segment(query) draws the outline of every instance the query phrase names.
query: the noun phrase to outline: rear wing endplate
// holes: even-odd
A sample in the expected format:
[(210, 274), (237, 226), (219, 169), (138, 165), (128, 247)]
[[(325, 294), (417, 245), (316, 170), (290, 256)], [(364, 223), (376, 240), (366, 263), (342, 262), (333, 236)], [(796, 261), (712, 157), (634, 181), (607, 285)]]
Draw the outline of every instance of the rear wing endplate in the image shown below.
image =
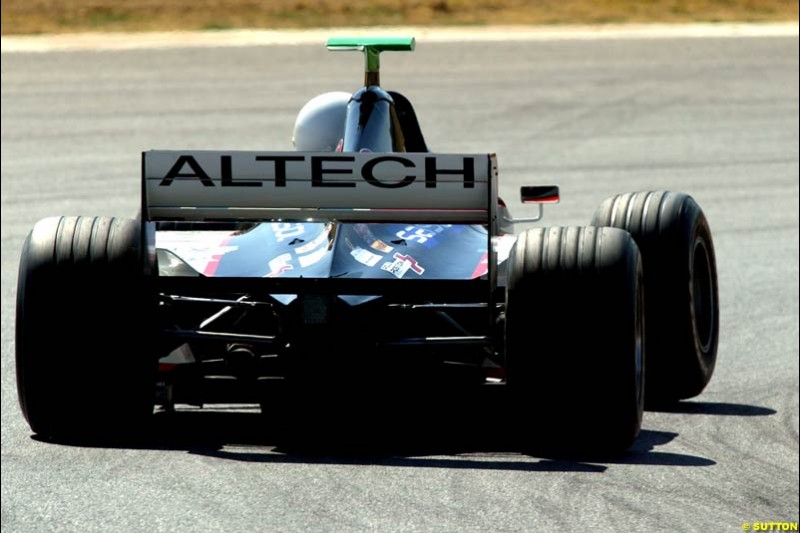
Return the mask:
[(497, 200), (497, 166), (494, 154), (365, 153), (213, 151), (146, 151), (142, 157), (142, 181), (143, 215), (146, 221), (329, 220), (347, 221), (494, 224)]

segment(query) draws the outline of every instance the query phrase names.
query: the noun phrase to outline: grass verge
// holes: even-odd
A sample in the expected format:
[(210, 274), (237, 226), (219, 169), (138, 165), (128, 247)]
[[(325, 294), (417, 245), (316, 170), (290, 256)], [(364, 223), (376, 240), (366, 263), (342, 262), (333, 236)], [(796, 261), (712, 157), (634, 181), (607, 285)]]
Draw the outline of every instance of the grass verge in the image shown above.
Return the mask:
[(238, 28), (295, 28), (376, 25), (473, 25), (496, 24), (587, 24), (665, 22), (744, 22), (797, 20), (799, 3), (794, 0), (453, 0), (272, 0), (267, 2), (249, 0), (4, 0), (0, 6), (0, 24), (3, 35), (100, 31), (220, 30)]

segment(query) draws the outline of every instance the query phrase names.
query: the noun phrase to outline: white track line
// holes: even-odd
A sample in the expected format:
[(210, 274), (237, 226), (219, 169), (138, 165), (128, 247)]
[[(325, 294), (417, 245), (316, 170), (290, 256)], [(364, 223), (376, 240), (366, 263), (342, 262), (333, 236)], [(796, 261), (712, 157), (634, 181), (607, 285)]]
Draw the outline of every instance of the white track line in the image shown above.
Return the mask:
[(408, 35), (417, 37), (419, 43), (580, 40), (698, 38), (785, 37), (798, 37), (798, 22), (775, 23), (718, 23), (607, 25), (587, 26), (496, 26), (474, 27), (382, 27), (293, 30), (240, 30), (189, 32), (105, 33), (62, 34), (23, 36), (5, 36), (0, 39), (2, 53), (96, 50), (123, 50), (179, 48), (322, 44), (331, 36), (361, 36), (370, 35), (391, 36)]

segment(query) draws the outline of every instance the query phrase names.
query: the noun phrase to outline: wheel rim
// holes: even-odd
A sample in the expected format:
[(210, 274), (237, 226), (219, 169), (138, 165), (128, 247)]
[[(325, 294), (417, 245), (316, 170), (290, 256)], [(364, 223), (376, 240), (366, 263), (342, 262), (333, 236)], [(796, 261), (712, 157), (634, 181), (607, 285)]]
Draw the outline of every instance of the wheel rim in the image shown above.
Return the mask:
[(698, 237), (695, 242), (693, 254), (692, 277), (692, 297), (695, 327), (700, 346), (704, 354), (709, 351), (713, 338), (713, 326), (715, 317), (714, 298), (713, 294), (714, 288), (712, 278), (712, 269), (707, 245), (702, 237)]

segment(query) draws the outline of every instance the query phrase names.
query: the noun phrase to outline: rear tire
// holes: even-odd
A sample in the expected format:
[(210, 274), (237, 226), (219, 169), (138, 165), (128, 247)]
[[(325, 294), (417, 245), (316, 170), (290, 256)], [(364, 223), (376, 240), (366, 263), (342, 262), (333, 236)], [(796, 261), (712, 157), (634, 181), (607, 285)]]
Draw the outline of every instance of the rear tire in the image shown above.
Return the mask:
[(642, 265), (636, 244), (627, 232), (609, 228), (535, 228), (520, 234), (509, 259), (505, 330), (507, 381), (511, 400), (525, 422), (523, 434), (530, 433), (530, 427), (538, 428), (533, 443), (536, 448), (555, 454), (620, 452), (628, 448), (639, 433), (642, 418), (644, 378)]
[(606, 199), (595, 213), (591, 225), (617, 227), (630, 232), (640, 248), (644, 264), (646, 309), (647, 367), (648, 384), (646, 401), (650, 405), (666, 404), (699, 395), (712, 377), (716, 361), (719, 332), (719, 320), (717, 278), (714, 248), (709, 226), (701, 209), (691, 196), (681, 193), (652, 191), (617, 195)]
[(151, 354), (151, 322), (155, 309), (149, 298), (143, 268), (140, 222), (132, 220), (101, 217), (53, 217), (39, 221), (28, 236), (22, 250), (18, 280), (16, 326), (16, 369), (19, 404), (32, 430), (42, 437), (57, 440), (81, 440), (112, 439), (133, 434), (152, 415), (157, 361)]

